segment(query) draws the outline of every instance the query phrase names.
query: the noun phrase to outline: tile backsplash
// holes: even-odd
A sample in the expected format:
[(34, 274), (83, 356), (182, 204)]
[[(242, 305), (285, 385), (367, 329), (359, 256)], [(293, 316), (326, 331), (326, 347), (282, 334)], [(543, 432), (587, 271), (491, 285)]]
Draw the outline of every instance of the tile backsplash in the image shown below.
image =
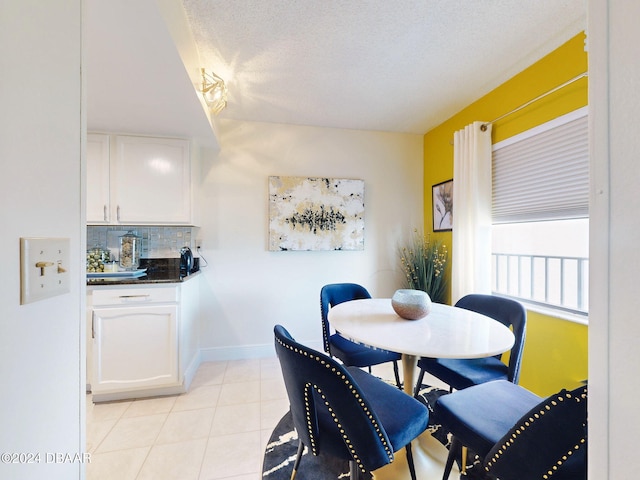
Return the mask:
[(131, 231), (142, 238), (141, 258), (166, 258), (179, 257), (179, 251), (184, 246), (188, 246), (194, 250), (197, 227), (147, 226), (133, 226), (87, 226), (87, 249), (98, 245), (106, 247), (112, 252), (112, 256), (117, 259), (119, 252), (119, 237)]

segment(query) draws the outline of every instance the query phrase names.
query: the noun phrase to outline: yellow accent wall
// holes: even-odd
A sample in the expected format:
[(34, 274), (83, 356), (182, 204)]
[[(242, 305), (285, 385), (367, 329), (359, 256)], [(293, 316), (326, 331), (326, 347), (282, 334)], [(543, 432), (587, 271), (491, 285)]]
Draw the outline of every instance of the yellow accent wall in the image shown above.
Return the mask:
[[(433, 232), (431, 186), (453, 177), (453, 133), (474, 121), (492, 121), (588, 70), (587, 55), (584, 48), (585, 36), (582, 32), (551, 53), (424, 135), (424, 177), (425, 195), (424, 199), (425, 225), (424, 230), (450, 248), (452, 241), (452, 232)], [(529, 311), (527, 333), (520, 384), (540, 395), (548, 395), (562, 388), (574, 388), (587, 377), (587, 326)], [(568, 86), (493, 124), (492, 139), (495, 143), (527, 130), (559, 116), (587, 105), (587, 78), (583, 78)]]

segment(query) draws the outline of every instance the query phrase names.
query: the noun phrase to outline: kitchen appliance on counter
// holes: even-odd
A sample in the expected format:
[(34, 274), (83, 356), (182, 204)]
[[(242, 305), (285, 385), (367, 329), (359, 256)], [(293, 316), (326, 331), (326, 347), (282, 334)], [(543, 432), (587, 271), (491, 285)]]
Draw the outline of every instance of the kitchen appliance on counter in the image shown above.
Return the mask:
[(196, 261), (200, 259), (195, 259), (192, 252), (189, 247), (185, 246), (180, 251), (180, 275), (188, 275), (195, 272), (199, 270), (199, 262)]
[(198, 258), (192, 258), (192, 262), (190, 270), (187, 272), (183, 267), (183, 261), (182, 256), (179, 258), (153, 258), (141, 259), (141, 268), (147, 268), (147, 274), (152, 279), (162, 279), (160, 278), (173, 279), (176, 281), (181, 281), (186, 280), (188, 276), (199, 271), (199, 265)]

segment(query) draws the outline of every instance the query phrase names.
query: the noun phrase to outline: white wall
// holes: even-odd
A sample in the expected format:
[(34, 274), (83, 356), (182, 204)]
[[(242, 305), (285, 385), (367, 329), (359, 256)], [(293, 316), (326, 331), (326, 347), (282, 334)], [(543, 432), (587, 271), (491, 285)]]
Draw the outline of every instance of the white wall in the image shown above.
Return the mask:
[(634, 476), (631, 472), (640, 424), (637, 401), (640, 391), (640, 355), (638, 351), (640, 336), (638, 281), (640, 258), (640, 197), (638, 193), (640, 141), (638, 115), (640, 108), (640, 65), (637, 60), (640, 56), (640, 32), (637, 27), (637, 19), (640, 15), (640, 4), (636, 2), (616, 2), (608, 0), (590, 0), (589, 5), (589, 32), (588, 37), (590, 72), (591, 162), (591, 200), (590, 267), (589, 386), (589, 479), (625, 479)]
[[(0, 1), (0, 159), (1, 165), (0, 250), (4, 253), (0, 277), (0, 452), (33, 453), (33, 464), (0, 464), (0, 479), (81, 479), (82, 464), (74, 463), (47, 463), (47, 453), (75, 454), (84, 452), (84, 410), (82, 346), (84, 330), (80, 320), (84, 299), (83, 276), (80, 269), (84, 238), (82, 197), (81, 42), (81, 0), (62, 0), (54, 2), (36, 0)], [(72, 281), (70, 293), (26, 305), (20, 305), (19, 238), (33, 236), (68, 237), (72, 251), (70, 269)]]
[[(364, 285), (375, 296), (390, 296), (400, 285), (397, 250), (399, 239), (411, 235), (413, 227), (421, 227), (423, 216), (423, 157), (422, 136), (231, 121), (220, 121), (221, 152), (203, 155), (201, 201), (201, 223), (202, 253), (210, 265), (203, 269), (201, 300), (203, 315), (201, 338), (204, 359), (232, 358), (272, 354), (272, 328), (277, 322), (285, 325), (297, 339), (321, 349), (319, 291), (324, 284), (335, 282), (355, 282)], [(352, 178), (365, 179), (365, 251), (307, 252), (268, 252), (268, 179), (269, 175)]]

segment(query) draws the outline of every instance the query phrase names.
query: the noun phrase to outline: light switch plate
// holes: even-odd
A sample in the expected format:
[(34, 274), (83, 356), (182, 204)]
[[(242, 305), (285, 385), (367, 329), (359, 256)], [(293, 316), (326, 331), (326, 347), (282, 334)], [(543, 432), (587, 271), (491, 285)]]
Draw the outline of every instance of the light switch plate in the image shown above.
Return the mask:
[(69, 293), (70, 289), (69, 271), (70, 247), (70, 238), (20, 238), (21, 276), (21, 304), (27, 304), (62, 294)]

